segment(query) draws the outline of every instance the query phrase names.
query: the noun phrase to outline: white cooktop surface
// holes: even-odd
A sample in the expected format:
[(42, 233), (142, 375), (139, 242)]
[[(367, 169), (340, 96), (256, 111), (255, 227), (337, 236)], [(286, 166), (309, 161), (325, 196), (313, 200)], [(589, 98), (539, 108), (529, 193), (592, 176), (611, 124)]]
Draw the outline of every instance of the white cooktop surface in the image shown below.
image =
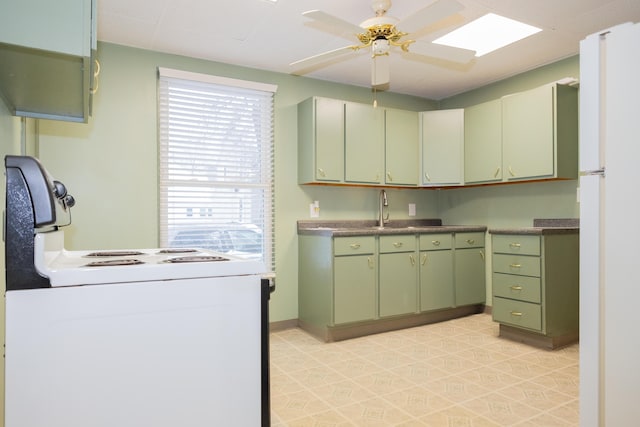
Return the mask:
[[(64, 231), (37, 234), (35, 238), (35, 265), (39, 273), (49, 278), (52, 286), (67, 286), (183, 279), (265, 274), (266, 270), (262, 262), (254, 260), (249, 260), (204, 250), (185, 253), (162, 253), (160, 249), (131, 249), (110, 251), (104, 250), (68, 251), (64, 249)], [(186, 257), (199, 257), (202, 256), (220, 257), (225, 260), (215, 261), (180, 263), (167, 262), (171, 259)], [(87, 256), (97, 252), (120, 252), (122, 251), (137, 251), (143, 254), (120, 256)], [(92, 263), (106, 262), (111, 263), (116, 260), (125, 260), (131, 264), (123, 265), (91, 266)]]

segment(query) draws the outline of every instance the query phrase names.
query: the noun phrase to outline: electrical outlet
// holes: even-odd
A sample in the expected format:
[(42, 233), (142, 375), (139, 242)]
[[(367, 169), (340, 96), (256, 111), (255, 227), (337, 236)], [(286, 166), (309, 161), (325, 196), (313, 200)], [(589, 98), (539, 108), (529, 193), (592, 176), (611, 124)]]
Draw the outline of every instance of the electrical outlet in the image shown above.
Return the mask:
[(310, 213), (310, 217), (313, 218), (318, 218), (320, 215), (319, 201), (315, 201), (309, 205)]
[(416, 216), (416, 204), (414, 203), (409, 203), (408, 208), (408, 215), (411, 216)]

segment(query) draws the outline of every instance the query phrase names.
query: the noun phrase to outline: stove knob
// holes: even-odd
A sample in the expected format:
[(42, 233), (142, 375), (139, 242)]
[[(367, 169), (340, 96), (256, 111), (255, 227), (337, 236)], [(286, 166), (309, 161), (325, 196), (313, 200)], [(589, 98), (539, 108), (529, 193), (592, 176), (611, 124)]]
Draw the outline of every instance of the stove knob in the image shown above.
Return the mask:
[(75, 204), (75, 200), (73, 196), (69, 195), (67, 195), (64, 199), (65, 205), (70, 208), (74, 206)]
[(55, 180), (53, 181), (54, 187), (54, 195), (59, 199), (60, 199), (64, 198), (67, 194), (67, 190), (65, 186), (62, 182)]

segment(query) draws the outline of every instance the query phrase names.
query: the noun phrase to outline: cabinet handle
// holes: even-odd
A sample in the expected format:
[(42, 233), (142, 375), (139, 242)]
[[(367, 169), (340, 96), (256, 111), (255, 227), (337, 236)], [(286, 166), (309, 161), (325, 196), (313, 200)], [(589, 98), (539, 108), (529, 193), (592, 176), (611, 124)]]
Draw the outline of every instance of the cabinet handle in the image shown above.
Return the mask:
[(355, 250), (359, 249), (361, 246), (360, 244), (354, 243), (356, 244), (351, 244), (350, 247)]
[(512, 248), (517, 249), (521, 248), (521, 244), (519, 243), (517, 243), (513, 242), (515, 243), (511, 243), (508, 245)]
[(499, 166), (496, 170), (496, 172), (494, 174), (494, 178), (497, 178), (500, 172), (501, 168)]
[(411, 255), (409, 256), (410, 260), (412, 266), (415, 266), (415, 259), (414, 255)]
[(516, 175), (513, 170), (511, 166), (508, 167), (509, 174), (513, 177), (517, 176)]
[(401, 248), (403, 245), (403, 243), (401, 242), (394, 242), (393, 245), (395, 248)]
[(518, 285), (514, 285), (509, 288), (512, 290), (516, 291), (520, 291), (524, 288), (522, 286)]
[(368, 257), (367, 259), (369, 268), (372, 269), (374, 268), (374, 263), (372, 257)]
[(510, 267), (513, 268), (521, 268), (521, 264), (510, 264)]
[(467, 239), (466, 242), (471, 245), (472, 244), (476, 243), (475, 242), (475, 240), (473, 239)]
[(509, 313), (513, 316), (518, 317), (522, 317), (523, 315), (523, 313), (521, 312), (512, 311)]
[(380, 173), (376, 173), (375, 179), (376, 183), (378, 181), (380, 181)]
[(485, 258), (485, 254), (484, 251), (480, 250), (479, 253), (481, 257), (481, 258), (484, 262)]
[(424, 266), (426, 264), (427, 260), (427, 254), (423, 254), (421, 262), (421, 265)]
[(393, 180), (392, 176), (390, 172), (387, 172), (387, 178), (389, 182), (393, 181)]
[(318, 172), (321, 177), (326, 177), (325, 171), (322, 168), (318, 168)]
[(425, 174), (425, 179), (430, 182), (431, 182), (431, 179), (428, 173), (426, 171)]
[(437, 240), (433, 240), (432, 243), (435, 246), (440, 246), (441, 242)]

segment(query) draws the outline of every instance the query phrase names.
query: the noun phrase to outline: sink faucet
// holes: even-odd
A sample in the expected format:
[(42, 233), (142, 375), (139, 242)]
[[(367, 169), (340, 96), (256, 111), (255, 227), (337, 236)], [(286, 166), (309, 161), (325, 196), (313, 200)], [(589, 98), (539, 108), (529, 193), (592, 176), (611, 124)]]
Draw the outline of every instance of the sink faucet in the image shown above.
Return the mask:
[(382, 228), (384, 224), (388, 222), (389, 218), (389, 214), (388, 211), (385, 218), (384, 214), (384, 208), (389, 206), (388, 205), (388, 201), (387, 197), (386, 192), (383, 188), (380, 192), (379, 197), (379, 211), (378, 226)]

